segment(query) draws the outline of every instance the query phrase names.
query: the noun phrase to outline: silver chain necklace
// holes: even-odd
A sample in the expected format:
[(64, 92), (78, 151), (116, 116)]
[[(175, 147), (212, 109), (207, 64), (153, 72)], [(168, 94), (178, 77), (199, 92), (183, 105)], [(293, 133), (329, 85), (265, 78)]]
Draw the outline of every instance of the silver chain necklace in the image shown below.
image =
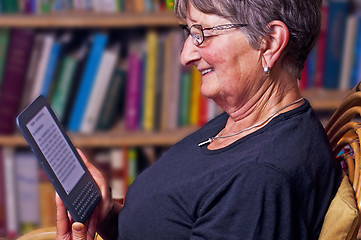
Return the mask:
[(225, 138), (234, 136), (239, 134), (257, 127), (262, 125), (265, 123), (278, 113), (284, 109), (301, 101), (305, 98), (302, 97), (301, 98), (282, 107), (273, 113), (263, 121), (259, 123), (256, 123), (256, 124), (249, 127), (241, 130), (237, 132), (227, 135), (220, 135), (222, 134), (224, 130), (221, 131), (219, 135), (218, 133), (217, 135), (199, 143), (198, 146), (201, 147), (214, 141), (219, 138)]

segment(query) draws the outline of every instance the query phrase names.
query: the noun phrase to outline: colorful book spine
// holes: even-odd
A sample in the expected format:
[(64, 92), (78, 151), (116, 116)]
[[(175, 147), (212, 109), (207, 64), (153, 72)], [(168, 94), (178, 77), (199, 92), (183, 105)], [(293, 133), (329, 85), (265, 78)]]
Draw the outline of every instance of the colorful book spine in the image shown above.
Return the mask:
[(199, 94), (199, 98), (200, 98), (199, 102), (200, 106), (199, 107), (199, 111), (198, 126), (202, 126), (207, 123), (208, 119), (208, 111), (209, 111), (208, 107), (209, 107), (208, 103), (208, 99), (206, 98), (201, 94)]
[(190, 71), (191, 71), (191, 92), (190, 99), (191, 97), (190, 115), (190, 119), (189, 121), (191, 125), (198, 125), (199, 121), (200, 103), (200, 98), (201, 78), (201, 74), (193, 65)]
[(55, 72), (56, 67), (59, 55), (60, 55), (61, 45), (59, 42), (55, 42), (52, 46), (50, 52), (48, 60), (46, 69), (45, 71), (43, 84), (41, 89), (41, 93), (44, 97), (48, 98), (50, 91), (53, 79), (54, 79), (53, 76)]
[(19, 10), (18, 1), (16, 0), (4, 0), (2, 1), (3, 5), (3, 9), (5, 13), (17, 13)]
[(28, 63), (34, 35), (33, 31), (25, 29), (13, 29), (11, 33), (8, 52), (4, 72), (2, 85), (0, 91), (0, 117), (1, 121), (0, 128), (0, 134), (10, 134), (14, 131), (15, 119), (20, 104), (21, 96), (23, 90), (24, 80)]
[(328, 10), (328, 4), (324, 3), (321, 9), (321, 29), (319, 38), (317, 44), (317, 52), (315, 74), (315, 87), (317, 88), (321, 88), (323, 84), (324, 68), (325, 61), (326, 41), (327, 30)]
[(35, 79), (34, 79), (31, 91), (30, 98), (31, 101), (35, 99), (41, 92), (42, 87), (44, 83), (46, 70), (47, 70), (48, 63), (52, 47), (54, 43), (55, 38), (54, 34), (50, 33), (44, 35), (43, 44), (42, 46), (40, 58), (39, 57), (37, 69), (35, 75)]
[(94, 131), (99, 118), (100, 111), (104, 101), (106, 97), (106, 92), (110, 83), (112, 75), (118, 59), (119, 47), (118, 45), (109, 49), (108, 49), (103, 53), (102, 57), (91, 94), (89, 100), (87, 104), (87, 108), (84, 115), (80, 129), (80, 132), (85, 133), (90, 133)]
[(349, 85), (348, 84), (349, 89), (351, 89), (359, 83), (361, 74), (361, 69), (359, 68), (361, 65), (361, 17), (359, 16), (358, 15), (356, 32), (355, 41), (353, 46), (353, 54), (351, 70), (350, 74), (351, 74)]
[[(162, 121), (161, 125), (162, 130), (166, 130), (175, 129), (178, 127), (178, 116), (179, 98), (180, 100), (179, 91), (181, 75), (181, 67), (179, 55), (181, 51), (182, 44), (183, 38), (182, 32), (175, 30), (170, 33), (169, 38), (166, 42), (165, 48), (165, 52), (170, 51), (168, 56), (168, 53), (165, 53), (165, 63), (170, 65), (167, 66), (169, 67), (165, 67), (165, 74), (163, 83), (164, 85), (163, 91), (164, 107), (165, 114), (162, 114)], [(168, 44), (168, 40), (171, 40), (169, 45)], [(170, 57), (170, 60), (168, 62), (168, 57)], [(169, 51), (168, 46), (170, 46), (170, 50)]]
[(141, 81), (142, 61), (140, 55), (135, 51), (131, 51), (128, 57), (128, 69), (126, 89), (125, 115), (125, 128), (128, 130), (134, 130), (138, 129), (139, 110), (140, 106)]
[(135, 179), (138, 173), (137, 161), (138, 157), (137, 152), (135, 148), (131, 148), (124, 150), (126, 151), (126, 155), (128, 160), (128, 185), (130, 185)]
[(143, 118), (143, 130), (150, 131), (154, 130), (155, 98), (156, 89), (157, 69), (157, 65), (158, 37), (156, 31), (150, 30), (147, 34), (146, 38), (147, 46), (147, 56), (145, 74), (144, 94), (143, 103), (144, 108), (143, 109), (144, 113)]
[(178, 113), (179, 119), (179, 126), (185, 126), (189, 125), (190, 107), (191, 103), (190, 101), (191, 83), (191, 79), (190, 72), (185, 70), (182, 74), (180, 84), (180, 92), (179, 111), (179, 115)]
[(112, 191), (112, 198), (116, 201), (120, 202), (123, 205), (128, 186), (128, 161), (125, 150), (120, 148), (111, 149), (110, 154), (111, 167), (112, 171), (111, 175), (110, 184)]
[(0, 28), (0, 88), (1, 86), (1, 85), (3, 77), (4, 67), (6, 60), (6, 56), (8, 47), (9, 37), (9, 29), (2, 28), (1, 30)]
[(348, 90), (350, 85), (352, 66), (354, 55), (356, 45), (355, 44), (357, 30), (358, 26), (359, 16), (354, 14), (351, 14), (347, 19), (346, 29), (346, 33), (344, 45), (344, 49), (342, 59), (341, 73), (340, 80), (340, 84), (339, 86), (340, 90)]
[(41, 57), (43, 46), (45, 36), (42, 34), (36, 34), (34, 38), (33, 44), (27, 71), (25, 79), (24, 89), (23, 93), (20, 107), (23, 109), (32, 101), (32, 90), (34, 86), (35, 82), (35, 77), (36, 77), (39, 60)]
[(22, 152), (16, 152), (14, 160), (15, 162), (16, 182), (18, 215), (19, 226), (20, 234), (25, 234), (30, 231), (34, 230), (38, 226), (40, 221), (39, 210), (39, 197), (38, 193), (39, 191), (38, 187), (39, 183), (38, 178), (38, 163), (33, 153), (29, 151), (24, 151)]
[(113, 74), (112, 79), (106, 94), (106, 98), (103, 105), (97, 125), (96, 129), (101, 130), (108, 130), (112, 126), (116, 119), (118, 113), (123, 116), (123, 109), (125, 97), (126, 72), (127, 71), (118, 66)]
[(38, 185), (39, 191), (39, 197), (40, 219), (40, 227), (51, 227), (56, 225), (56, 215), (55, 196), (55, 192), (54, 188), (43, 169), (42, 170), (39, 166), (38, 170), (39, 186)]
[(16, 177), (14, 156), (15, 152), (14, 148), (4, 147), (3, 150), (4, 172), (5, 184), (6, 209), (6, 218), (7, 232), (6, 237), (10, 239), (15, 239), (18, 234), (18, 209), (16, 205), (17, 200), (16, 191)]
[(329, 7), (326, 43), (326, 51), (323, 82), (323, 87), (329, 89), (335, 89), (339, 87), (340, 72), (343, 47), (345, 29), (347, 14), (348, 14), (349, 2), (346, 0), (329, 0)]
[(98, 69), (102, 54), (107, 44), (108, 36), (104, 34), (98, 33), (94, 37), (92, 46), (90, 52), (80, 84), (74, 104), (74, 106), (71, 112), (68, 126), (68, 130), (76, 132), (79, 131), (80, 127), (82, 121), (93, 85)]
[(72, 87), (73, 79), (78, 62), (77, 59), (71, 56), (65, 56), (60, 67), (60, 71), (56, 86), (55, 85), (54, 95), (51, 101), (51, 105), (53, 109), (60, 121), (63, 121), (64, 116), (65, 112), (65, 108), (67, 105)]

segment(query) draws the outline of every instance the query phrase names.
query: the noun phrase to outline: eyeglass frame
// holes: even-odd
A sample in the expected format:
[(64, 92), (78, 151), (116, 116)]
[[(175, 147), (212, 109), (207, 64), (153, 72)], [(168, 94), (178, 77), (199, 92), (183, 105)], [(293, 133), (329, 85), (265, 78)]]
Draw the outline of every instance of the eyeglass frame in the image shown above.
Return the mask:
[[(204, 30), (225, 30), (235, 28), (244, 27), (249, 25), (247, 24), (242, 24), (238, 23), (240, 24), (224, 24), (206, 28), (203, 28), (202, 25), (198, 24), (195, 24), (189, 27), (189, 29), (187, 25), (181, 25), (181, 26), (185, 32), (186, 30), (187, 35), (186, 38), (188, 38), (190, 34), (191, 35), (193, 42), (193, 43), (195, 46), (199, 46), (204, 42), (205, 38), (209, 37), (213, 37), (211, 36), (205, 36), (204, 34)], [(201, 36), (201, 41), (199, 42), (191, 33), (192, 26), (193, 27), (199, 27), (200, 30), (202, 35)], [(215, 36), (217, 35), (212, 35)]]

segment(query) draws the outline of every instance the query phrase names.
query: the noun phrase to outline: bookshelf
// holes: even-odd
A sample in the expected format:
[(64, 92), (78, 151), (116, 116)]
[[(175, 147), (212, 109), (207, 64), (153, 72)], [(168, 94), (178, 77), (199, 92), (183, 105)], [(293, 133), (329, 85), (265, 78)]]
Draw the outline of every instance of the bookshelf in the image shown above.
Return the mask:
[(163, 12), (141, 13), (105, 13), (83, 12), (69, 12), (49, 14), (39, 15), (23, 15), (19, 14), (13, 15), (0, 15), (0, 27), (8, 27), (13, 28), (17, 27), (24, 28), (121, 28), (144, 27), (170, 27), (178, 26), (180, 22), (171, 11), (167, 11)]
[[(84, 28), (95, 29), (126, 29), (143, 28), (147, 29), (158, 28), (177, 28), (180, 22), (174, 16), (172, 12), (131, 13), (103, 13), (81, 12), (65, 12), (63, 13), (36, 15), (22, 15), (18, 14), (12, 15), (0, 15), (0, 28), (23, 28), (46, 29), (57, 29), (61, 28), (65, 29), (70, 28), (75, 30)], [(128, 131), (124, 130), (124, 123), (119, 123), (110, 130), (105, 132), (95, 132), (90, 134), (70, 133), (70, 136), (73, 141), (75, 146), (88, 149), (97, 148), (150, 147), (154, 146), (159, 147), (168, 147), (194, 131), (199, 127), (195, 126), (188, 126), (166, 131), (141, 131), (143, 130)], [(303, 95), (309, 100), (316, 111), (328, 111), (332, 112), (340, 103), (343, 98), (347, 95), (347, 91), (317, 89), (303, 91)], [(0, 147), (15, 148), (28, 146), (20, 133), (15, 133), (11, 135), (0, 135)]]
[[(90, 135), (84, 134), (70, 134), (70, 137), (74, 143), (74, 145), (78, 147), (91, 148), (96, 147), (103, 148), (122, 147), (145, 146), (169, 146), (174, 144), (184, 137), (195, 131), (198, 128), (191, 126), (163, 132), (126, 131), (122, 130), (112, 130), (109, 132), (100, 132), (94, 133)], [(21, 134), (15, 134), (10, 136), (0, 136), (0, 146), (15, 147), (26, 147), (27, 144)]]
[[(68, 11), (63, 12), (39, 15), (8, 14), (0, 15), (0, 28), (34, 28), (38, 29), (67, 28), (75, 29), (80, 28), (103, 28), (105, 29), (118, 28), (124, 29), (129, 28), (150, 28), (161, 27), (176, 28), (181, 22), (174, 16), (173, 11), (137, 13), (105, 13)], [(105, 147), (142, 146), (150, 145), (163, 146), (171, 145), (196, 129), (196, 127), (189, 127), (166, 132), (144, 132), (140, 131), (132, 132), (127, 132), (117, 127), (110, 132), (104, 133), (95, 133), (90, 135), (74, 134), (70, 134), (77, 146), (88, 147), (100, 146)], [(302, 94), (309, 100), (316, 111), (334, 111), (341, 101), (347, 95), (347, 91), (337, 90), (312, 89), (303, 91)], [(0, 146), (26, 146), (25, 142), (19, 134), (15, 134), (10, 136), (0, 136)]]

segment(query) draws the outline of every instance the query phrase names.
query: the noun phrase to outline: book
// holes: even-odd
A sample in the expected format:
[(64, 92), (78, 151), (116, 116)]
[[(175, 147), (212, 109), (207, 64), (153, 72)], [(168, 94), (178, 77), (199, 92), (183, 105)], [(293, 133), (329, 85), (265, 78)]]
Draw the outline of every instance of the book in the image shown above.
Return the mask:
[(80, 128), (80, 132), (85, 133), (90, 133), (94, 131), (96, 127), (98, 121), (101, 108), (106, 97), (106, 92), (111, 81), (112, 76), (118, 59), (119, 51), (120, 46), (117, 44), (104, 51), (99, 65), (99, 69), (96, 76), (93, 88), (88, 101), (87, 106)]
[(199, 94), (199, 113), (198, 122), (198, 126), (202, 126), (207, 123), (208, 119), (208, 113), (209, 109), (208, 100), (210, 100), (206, 98), (201, 94)]
[(317, 43), (316, 44), (317, 54), (316, 52), (315, 81), (315, 87), (317, 88), (321, 88), (323, 84), (324, 68), (325, 61), (326, 41), (327, 30), (328, 12), (328, 6), (327, 2), (324, 1), (321, 10), (321, 26), (320, 35)]
[(124, 119), (125, 123), (125, 128), (128, 130), (134, 130), (138, 129), (139, 124), (138, 123), (140, 107), (141, 84), (142, 80), (141, 81), (142, 73), (141, 75), (142, 69), (142, 49), (141, 45), (143, 44), (141, 40), (138, 40), (131, 43), (130, 50), (128, 57), (128, 70), (126, 82), (125, 115)]
[(81, 37), (73, 37), (75, 36), (79, 36), (70, 32), (64, 32), (58, 41), (61, 45), (61, 50), (59, 54), (58, 59), (53, 75), (48, 93), (48, 100), (53, 108), (58, 117), (60, 121), (63, 121), (67, 104), (70, 99), (70, 94), (72, 90), (76, 84), (75, 73), (80, 61), (84, 58), (88, 49), (87, 46), (87, 42)]
[(178, 123), (179, 91), (180, 84), (181, 74), (180, 54), (182, 45), (183, 37), (182, 32), (177, 30), (172, 30), (165, 41), (164, 52), (164, 68), (162, 96), (162, 104), (161, 125), (161, 130), (167, 130), (174, 129), (178, 127)]
[(200, 97), (201, 77), (201, 73), (195, 68), (197, 67), (192, 66), (190, 71), (191, 73), (191, 86), (190, 99), (191, 104), (190, 109), (190, 116), (189, 114), (190, 119), (189, 121), (191, 125), (195, 125), (197, 126), (199, 122), (200, 102)]
[(110, 184), (112, 191), (112, 198), (123, 205), (128, 186), (128, 161), (125, 150), (121, 148), (114, 148), (110, 150), (110, 164), (112, 171), (110, 180)]
[(4, 67), (6, 60), (6, 56), (8, 47), (9, 37), (9, 29), (2, 28), (1, 30), (0, 28), (0, 88), (1, 86), (1, 85), (3, 77)]
[(17, 201), (16, 190), (16, 181), (15, 162), (14, 158), (15, 152), (14, 148), (8, 147), (4, 147), (2, 151), (3, 155), (4, 167), (5, 189), (6, 205), (6, 218), (7, 232), (6, 237), (12, 239), (17, 237), (18, 231), (18, 209), (16, 205)]
[(125, 151), (126, 157), (128, 161), (128, 185), (130, 185), (135, 179), (138, 173), (138, 166), (137, 160), (138, 156), (137, 151), (135, 148), (126, 148)]
[(39, 184), (38, 177), (38, 163), (33, 153), (29, 151), (16, 151), (14, 157), (16, 177), (16, 186), (17, 194), (16, 192), (17, 199), (16, 204), (17, 202), (19, 231), (21, 235), (25, 234), (30, 231), (36, 229), (39, 224), (40, 220), (39, 211), (39, 198), (38, 191), (39, 193), (38, 184)]
[(39, 201), (38, 203), (40, 207), (39, 208), (40, 219), (39, 226), (42, 227), (51, 227), (56, 225), (56, 213), (55, 196), (55, 192), (54, 188), (43, 169), (39, 167), (38, 170), (38, 174), (39, 184), (38, 189)]
[(160, 119), (160, 131), (164, 131), (168, 129), (169, 119), (169, 108), (170, 103), (169, 101), (171, 93), (170, 91), (171, 87), (172, 74), (172, 61), (174, 56), (173, 55), (173, 45), (172, 45), (175, 38), (174, 33), (175, 32), (170, 32), (166, 38), (164, 44), (164, 55), (163, 60), (164, 58), (164, 64), (162, 76), (163, 77), (162, 84), (162, 93), (161, 110), (162, 108)]
[(154, 121), (153, 119), (154, 125), (154, 130), (159, 131), (161, 128), (160, 124), (161, 126), (162, 105), (162, 97), (163, 99), (162, 93), (164, 77), (163, 72), (164, 74), (164, 70), (165, 62), (164, 64), (165, 50), (165, 43), (167, 34), (165, 33), (160, 33), (158, 37), (157, 50), (158, 50), (157, 55), (157, 63), (155, 87), (155, 91), (154, 112)]
[(354, 51), (356, 50), (355, 45), (356, 34), (359, 22), (360, 17), (357, 15), (353, 14), (347, 17), (346, 30), (346, 34), (344, 43), (342, 59), (341, 71), (339, 89), (342, 90), (348, 90), (350, 85), (351, 76), (351, 71), (354, 55)]
[(6, 204), (5, 185), (4, 170), (5, 172), (4, 165), (4, 158), (2, 148), (0, 148), (0, 238), (5, 238), (7, 235), (6, 216)]
[(90, 93), (92, 88), (102, 55), (107, 43), (108, 38), (107, 34), (98, 33), (94, 35), (93, 42), (89, 54), (85, 67), (76, 96), (73, 108), (72, 108), (69, 120), (68, 126), (68, 130), (75, 132), (79, 131), (82, 120), (86, 109), (87, 103), (89, 99)]
[(352, 46), (353, 50), (350, 69), (350, 79), (348, 85), (348, 89), (351, 89), (359, 83), (361, 75), (361, 71), (359, 68), (361, 65), (361, 58), (360, 60), (361, 54), (361, 16), (357, 16), (357, 25), (355, 30), (355, 34), (354, 45)]
[(54, 95), (51, 101), (51, 105), (55, 113), (60, 121), (63, 121), (64, 116), (65, 112), (65, 108), (69, 99), (70, 92), (73, 84), (73, 79), (78, 63), (77, 58), (72, 56), (65, 56), (62, 60), (58, 79), (55, 86)]
[(329, 3), (328, 19), (327, 26), (326, 47), (325, 64), (324, 68), (323, 87), (329, 89), (333, 89), (338, 88), (339, 84), (340, 73), (341, 67), (341, 59), (342, 57), (346, 20), (348, 12), (349, 4), (347, 0), (330, 0)]
[(179, 108), (179, 112), (178, 117), (179, 115), (178, 125), (181, 126), (185, 126), (189, 125), (190, 115), (190, 107), (191, 103), (190, 99), (191, 85), (191, 79), (190, 72), (188, 71), (183, 71), (181, 76), (180, 87), (180, 95)]
[(144, 86), (143, 110), (144, 112), (142, 124), (144, 130), (149, 131), (155, 130), (154, 129), (155, 122), (154, 124), (155, 116), (154, 118), (155, 110), (155, 98), (156, 90), (157, 68), (157, 62), (158, 56), (157, 58), (158, 46), (158, 34), (153, 30), (147, 31), (146, 38), (147, 50), (146, 55), (147, 59), (146, 60), (145, 79)]
[(77, 97), (78, 92), (79, 88), (84, 72), (86, 68), (88, 59), (90, 54), (90, 49), (92, 45), (93, 41), (93, 35), (86, 31), (76, 35), (80, 36), (78, 48), (76, 46), (74, 51), (69, 54), (77, 59), (77, 64), (71, 84), (65, 106), (62, 106), (65, 108), (63, 114), (62, 119), (62, 123), (64, 126), (68, 126), (74, 103)]
[(106, 94), (106, 98), (101, 109), (101, 112), (98, 121), (96, 129), (99, 130), (107, 130), (113, 125), (116, 120), (119, 114), (120, 117), (124, 115), (125, 90), (126, 86), (126, 72), (125, 68), (122, 63), (119, 63), (115, 70), (111, 81)]
[(33, 88), (34, 84), (40, 57), (41, 57), (41, 53), (43, 49), (43, 44), (45, 36), (44, 34), (35, 34), (32, 47), (26, 75), (25, 80), (21, 102), (20, 107), (21, 105), (20, 109), (24, 109), (27, 105), (29, 105), (32, 100), (32, 93), (31, 89)]
[(6, 13), (17, 13), (19, 9), (18, 4), (19, 3), (15, 0), (4, 0), (2, 1), (3, 11)]
[(72, 38), (72, 33), (70, 32), (65, 32), (55, 41), (54, 42), (51, 48), (49, 56), (47, 63), (46, 71), (45, 71), (43, 84), (41, 90), (41, 94), (45, 97), (50, 101), (52, 95), (52, 91), (54, 87), (55, 81), (55, 76), (58, 70), (59, 66), (60, 59), (62, 56), (62, 52), (65, 51), (66, 46), (68, 45)]
[(4, 72), (2, 85), (0, 89), (0, 117), (1, 121), (0, 128), (0, 134), (10, 134), (14, 131), (15, 123), (15, 117), (18, 112), (22, 92), (24, 84), (24, 80), (28, 63), (34, 34), (32, 30), (24, 29), (12, 29), (10, 35), (9, 45)]
[(51, 86), (53, 78), (53, 73), (54, 75), (56, 65), (56, 61), (58, 61), (58, 57), (60, 53), (60, 47), (61, 49), (60, 43), (56, 42), (55, 41), (50, 50), (49, 58), (47, 62), (47, 66), (45, 71), (43, 84), (41, 88), (40, 94), (47, 98), (49, 97), (50, 93)]
[(45, 77), (46, 72), (52, 47), (54, 45), (55, 37), (54, 33), (45, 33), (43, 37), (43, 39), (41, 48), (41, 54), (38, 60), (38, 63), (31, 91), (30, 96), (30, 101), (34, 100), (41, 92), (42, 86), (44, 85)]

